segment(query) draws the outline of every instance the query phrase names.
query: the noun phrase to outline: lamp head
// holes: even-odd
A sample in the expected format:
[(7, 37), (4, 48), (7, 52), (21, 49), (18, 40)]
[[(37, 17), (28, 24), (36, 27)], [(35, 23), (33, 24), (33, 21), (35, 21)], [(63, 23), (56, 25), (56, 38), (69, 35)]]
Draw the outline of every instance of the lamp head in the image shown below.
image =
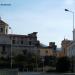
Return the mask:
[(65, 9), (65, 11), (70, 11), (67, 9)]

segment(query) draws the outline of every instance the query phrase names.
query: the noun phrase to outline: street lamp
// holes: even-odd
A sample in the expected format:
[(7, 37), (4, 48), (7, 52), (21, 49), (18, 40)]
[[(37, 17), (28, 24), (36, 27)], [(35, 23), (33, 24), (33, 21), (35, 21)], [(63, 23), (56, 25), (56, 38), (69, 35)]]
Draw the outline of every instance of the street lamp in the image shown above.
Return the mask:
[[(11, 63), (10, 61), (11, 68), (12, 70), (12, 36), (9, 38), (11, 39), (10, 40), (11, 48), (10, 55)], [(12, 30), (10, 26), (9, 29), (11, 29), (11, 35), (13, 35), (12, 34)]]
[[(67, 9), (64, 10), (70, 12), (71, 12), (73, 16), (73, 32), (74, 30), (74, 12)], [(72, 72), (74, 72), (74, 64), (73, 66), (74, 62), (73, 60), (74, 60), (72, 55)], [(74, 32), (73, 34), (73, 41), (74, 39)]]
[(74, 29), (74, 12), (67, 9), (64, 10), (70, 12), (73, 14), (73, 31)]
[(12, 68), (12, 36), (11, 38), (11, 70)]
[(42, 60), (43, 64), (43, 73), (44, 71), (44, 62), (45, 60), (43, 56)]

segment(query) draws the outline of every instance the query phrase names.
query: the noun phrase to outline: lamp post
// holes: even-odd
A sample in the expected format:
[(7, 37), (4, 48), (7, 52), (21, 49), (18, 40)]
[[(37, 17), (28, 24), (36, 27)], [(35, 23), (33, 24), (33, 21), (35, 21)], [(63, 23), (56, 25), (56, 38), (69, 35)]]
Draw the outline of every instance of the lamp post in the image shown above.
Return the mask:
[(42, 60), (43, 64), (43, 73), (44, 71), (44, 61), (45, 61), (43, 56)]
[[(12, 70), (12, 36), (10, 38), (11, 49), (10, 47), (10, 64)], [(11, 34), (12, 34), (12, 30), (10, 26), (9, 29), (11, 29)]]
[[(67, 9), (65, 9), (65, 11), (70, 12), (72, 13), (73, 17), (73, 32), (74, 30), (74, 12)], [(73, 38), (74, 40), (74, 36), (73, 34)]]
[(11, 39), (11, 54), (10, 52), (11, 56), (11, 70), (12, 68), (12, 36)]
[[(67, 9), (64, 9), (66, 10), (64, 11), (71, 12), (73, 16), (73, 32), (74, 30), (74, 12)], [(74, 72), (74, 64), (73, 66), (74, 63), (74, 59), (72, 54), (72, 72)], [(74, 33), (73, 35), (73, 41), (74, 39)]]

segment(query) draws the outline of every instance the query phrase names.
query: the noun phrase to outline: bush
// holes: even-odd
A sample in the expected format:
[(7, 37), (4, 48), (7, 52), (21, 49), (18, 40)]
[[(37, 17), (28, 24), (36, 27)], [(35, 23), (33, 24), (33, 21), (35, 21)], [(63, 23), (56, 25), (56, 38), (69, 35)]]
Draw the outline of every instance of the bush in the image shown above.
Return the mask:
[(59, 58), (56, 65), (56, 71), (59, 72), (68, 72), (70, 69), (71, 65), (70, 61), (68, 57), (61, 57), (63, 58)]

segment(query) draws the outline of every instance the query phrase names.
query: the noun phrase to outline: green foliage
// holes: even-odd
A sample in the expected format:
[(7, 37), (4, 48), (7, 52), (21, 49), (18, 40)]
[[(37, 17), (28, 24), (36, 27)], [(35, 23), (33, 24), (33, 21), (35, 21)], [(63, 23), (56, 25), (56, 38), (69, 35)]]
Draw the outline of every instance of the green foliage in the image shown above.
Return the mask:
[[(15, 67), (21, 68), (19, 67), (23, 68), (27, 68), (31, 70), (31, 69), (35, 68), (37, 64), (36, 63), (36, 62), (39, 63), (39, 57), (33, 53), (28, 52), (24, 52), (23, 56), (22, 54), (20, 54), (16, 56), (14, 56), (13, 60), (14, 64), (18, 65)], [(37, 62), (36, 60), (37, 58)]]
[(56, 66), (56, 62), (57, 58), (54, 56), (45, 56), (45, 59), (44, 64), (48, 66), (54, 66), (52, 67)]

